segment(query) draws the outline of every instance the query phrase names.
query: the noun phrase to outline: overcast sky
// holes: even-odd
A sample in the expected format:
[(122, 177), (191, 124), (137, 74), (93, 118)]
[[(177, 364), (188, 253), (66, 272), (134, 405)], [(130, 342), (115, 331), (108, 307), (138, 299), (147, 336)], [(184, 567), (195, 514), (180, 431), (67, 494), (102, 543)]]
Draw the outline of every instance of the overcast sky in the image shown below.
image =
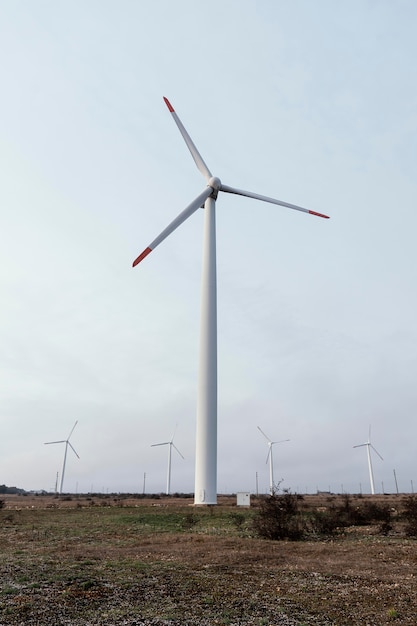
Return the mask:
[(206, 187), (161, 97), (168, 96), (213, 174), (228, 184), (330, 214), (330, 221), (241, 197), (221, 194), (217, 203), (219, 388), (218, 433), (218, 492), (242, 491), (268, 488), (267, 444), (257, 425), (273, 440), (291, 439), (274, 447), (275, 479), (285, 488), (301, 492), (370, 490), (365, 448), (352, 448), (366, 441), (372, 424), (372, 442), (384, 460), (373, 457), (376, 490), (395, 491), (394, 469), (402, 492), (417, 487), (417, 330), (417, 216), (417, 3), (413, 0), (258, 0), (136, 2), (132, 0), (0, 0), (0, 214), (0, 483), (27, 489), (53, 489), (62, 469), (64, 445), (45, 446), (43, 442), (65, 439), (78, 419), (71, 441), (80, 458), (69, 451), (63, 491), (142, 491), (146, 472), (146, 492), (165, 491), (168, 448), (150, 446), (172, 438), (185, 459), (173, 453), (172, 490), (190, 492), (194, 490), (195, 430), (203, 211), (198, 211), (134, 270), (131, 261)]

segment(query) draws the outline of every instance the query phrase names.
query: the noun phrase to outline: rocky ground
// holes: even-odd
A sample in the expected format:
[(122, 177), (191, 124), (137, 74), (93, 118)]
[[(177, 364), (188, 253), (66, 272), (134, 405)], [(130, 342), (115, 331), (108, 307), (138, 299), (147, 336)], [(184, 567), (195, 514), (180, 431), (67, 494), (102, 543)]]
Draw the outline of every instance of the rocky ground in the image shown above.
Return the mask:
[(50, 500), (42, 506), (11, 501), (0, 513), (0, 626), (34, 625), (41, 626), (151, 625), (156, 626), (254, 625), (261, 626), (343, 625), (380, 626), (387, 624), (415, 625), (417, 621), (417, 542), (394, 533), (387, 537), (378, 535), (371, 527), (352, 531), (327, 541), (273, 542), (252, 537), (230, 509), (190, 516), (189, 503), (177, 504), (172, 515), (163, 508), (151, 508), (152, 504), (106, 507), (82, 503), (61, 503), (63, 508)]

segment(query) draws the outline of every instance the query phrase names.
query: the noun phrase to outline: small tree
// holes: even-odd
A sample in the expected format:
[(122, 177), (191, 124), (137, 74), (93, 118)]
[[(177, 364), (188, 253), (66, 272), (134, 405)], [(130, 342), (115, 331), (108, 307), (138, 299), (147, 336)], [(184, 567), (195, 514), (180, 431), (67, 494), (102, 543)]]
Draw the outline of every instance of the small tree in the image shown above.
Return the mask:
[(284, 539), (299, 540), (303, 538), (305, 531), (305, 523), (299, 509), (298, 496), (289, 492), (288, 490), (284, 490), (281, 494), (275, 492), (270, 496), (265, 497), (261, 499), (259, 509), (253, 520), (253, 526), (256, 533), (261, 537), (274, 540), (280, 540)]

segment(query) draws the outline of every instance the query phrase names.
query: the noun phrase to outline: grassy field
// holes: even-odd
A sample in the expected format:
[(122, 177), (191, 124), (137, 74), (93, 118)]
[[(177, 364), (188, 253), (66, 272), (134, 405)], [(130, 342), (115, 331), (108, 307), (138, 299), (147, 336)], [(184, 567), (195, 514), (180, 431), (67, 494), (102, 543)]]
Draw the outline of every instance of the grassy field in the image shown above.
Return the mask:
[[(417, 625), (417, 541), (406, 537), (398, 514), (402, 505), (402, 497), (374, 496), (372, 500), (389, 505), (395, 518), (388, 534), (382, 534), (377, 525), (349, 527), (327, 539), (310, 538), (302, 541), (274, 541), (258, 538), (253, 531), (253, 517), (259, 512), (256, 504), (249, 509), (236, 508), (234, 498), (220, 498), (217, 507), (192, 507), (192, 500), (171, 498), (149, 499), (74, 496), (70, 499), (47, 497), (2, 496), (6, 505), (0, 512), (0, 626), (13, 625), (57, 626), (62, 625), (233, 625), (283, 626), (322, 625)], [(325, 510), (337, 503), (337, 497), (306, 496), (302, 503), (304, 511)]]

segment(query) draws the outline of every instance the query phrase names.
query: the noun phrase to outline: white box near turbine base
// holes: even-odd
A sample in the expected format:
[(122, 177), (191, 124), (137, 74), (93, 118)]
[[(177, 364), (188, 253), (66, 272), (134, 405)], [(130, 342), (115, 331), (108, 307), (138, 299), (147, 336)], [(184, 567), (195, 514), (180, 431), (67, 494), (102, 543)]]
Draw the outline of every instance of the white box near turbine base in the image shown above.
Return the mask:
[(250, 493), (248, 492), (238, 492), (237, 495), (237, 506), (250, 506)]

